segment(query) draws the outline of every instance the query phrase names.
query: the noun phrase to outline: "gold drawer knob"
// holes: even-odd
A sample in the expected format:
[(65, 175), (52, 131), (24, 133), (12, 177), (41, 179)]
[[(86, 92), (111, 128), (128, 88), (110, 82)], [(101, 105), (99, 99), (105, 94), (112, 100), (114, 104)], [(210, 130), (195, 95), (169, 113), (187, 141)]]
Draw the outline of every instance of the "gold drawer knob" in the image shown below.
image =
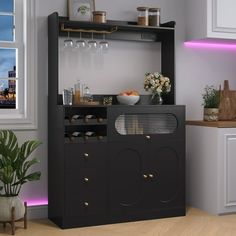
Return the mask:
[(148, 139), (152, 138), (148, 135), (145, 137)]
[(154, 178), (154, 175), (153, 174), (149, 174), (149, 178)]
[(86, 177), (85, 176), (84, 180), (86, 183), (89, 182), (89, 179)]
[(88, 153), (84, 153), (84, 155), (86, 158), (90, 156), (89, 155)]
[(87, 207), (89, 206), (89, 203), (88, 202), (84, 202), (84, 206)]
[(143, 178), (146, 179), (148, 178), (148, 175), (144, 174), (143, 173)]

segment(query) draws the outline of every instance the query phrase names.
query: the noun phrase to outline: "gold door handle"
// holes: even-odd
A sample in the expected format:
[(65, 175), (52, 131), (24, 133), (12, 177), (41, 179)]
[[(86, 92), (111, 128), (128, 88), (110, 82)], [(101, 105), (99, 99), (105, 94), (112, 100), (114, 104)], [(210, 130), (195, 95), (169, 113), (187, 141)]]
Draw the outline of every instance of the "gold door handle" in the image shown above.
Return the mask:
[(146, 135), (147, 140), (148, 139), (150, 139), (152, 138), (148, 135)]
[(89, 206), (89, 203), (88, 202), (84, 202), (84, 206), (87, 207)]
[(148, 178), (148, 175), (147, 174), (143, 174), (143, 178), (146, 179)]
[(154, 178), (154, 175), (152, 174), (147, 175), (150, 177), (148, 178)]
[(89, 181), (90, 180), (86, 177), (85, 176), (84, 180), (87, 184)]

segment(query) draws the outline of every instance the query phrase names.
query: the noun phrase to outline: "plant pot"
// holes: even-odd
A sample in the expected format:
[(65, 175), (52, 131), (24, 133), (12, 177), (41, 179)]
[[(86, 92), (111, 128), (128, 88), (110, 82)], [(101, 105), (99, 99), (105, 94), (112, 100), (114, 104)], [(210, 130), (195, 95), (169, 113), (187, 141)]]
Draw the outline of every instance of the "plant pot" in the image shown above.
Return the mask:
[(204, 121), (218, 121), (219, 115), (219, 109), (217, 108), (204, 108)]
[(25, 208), (23, 203), (19, 198), (18, 196), (8, 197), (0, 196), (0, 221), (11, 221), (12, 217), (12, 207), (15, 207), (15, 213), (14, 220), (18, 220), (24, 217), (25, 212)]

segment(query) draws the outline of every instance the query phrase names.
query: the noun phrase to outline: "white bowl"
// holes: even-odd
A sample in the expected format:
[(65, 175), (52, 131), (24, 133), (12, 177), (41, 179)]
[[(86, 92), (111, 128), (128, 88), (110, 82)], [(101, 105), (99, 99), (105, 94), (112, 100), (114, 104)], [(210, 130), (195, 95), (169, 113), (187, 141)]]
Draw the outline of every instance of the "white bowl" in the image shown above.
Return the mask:
[(137, 103), (139, 101), (140, 97), (139, 95), (133, 95), (127, 96), (121, 95), (117, 95), (117, 99), (120, 104), (125, 105), (133, 105)]

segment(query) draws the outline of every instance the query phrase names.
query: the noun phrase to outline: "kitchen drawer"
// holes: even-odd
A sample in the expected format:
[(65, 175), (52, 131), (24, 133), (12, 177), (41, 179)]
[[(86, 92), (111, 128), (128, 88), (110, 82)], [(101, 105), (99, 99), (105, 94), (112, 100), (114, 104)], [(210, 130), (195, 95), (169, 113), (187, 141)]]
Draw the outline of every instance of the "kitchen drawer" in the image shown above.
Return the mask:
[(65, 215), (69, 217), (77, 217), (87, 215), (94, 215), (104, 213), (104, 215), (107, 211), (107, 201), (108, 203), (107, 194), (107, 177), (105, 172), (100, 172), (96, 169), (87, 169), (71, 173), (67, 173), (65, 176)]
[(69, 144), (65, 145), (65, 166), (66, 170), (77, 170), (81, 168), (91, 167), (102, 168), (106, 168), (107, 144), (101, 143), (99, 144)]

